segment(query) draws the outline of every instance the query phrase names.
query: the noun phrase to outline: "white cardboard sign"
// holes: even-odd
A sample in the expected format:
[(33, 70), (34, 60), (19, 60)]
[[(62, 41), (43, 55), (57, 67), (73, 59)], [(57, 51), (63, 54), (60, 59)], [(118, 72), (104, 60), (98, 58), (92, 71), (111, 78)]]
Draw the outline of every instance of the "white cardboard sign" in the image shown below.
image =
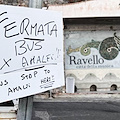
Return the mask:
[[(3, 102), (9, 100), (23, 97), (46, 91), (54, 88), (59, 87), (64, 85), (64, 81), (63, 54), (63, 28), (62, 17), (61, 13), (56, 12), (37, 9), (30, 8), (18, 7), (7, 6), (1, 5), (0, 8), (0, 43), (1, 41), (0, 48), (0, 74), (1, 72), (0, 79), (0, 102)], [(5, 73), (7, 74), (2, 74)]]

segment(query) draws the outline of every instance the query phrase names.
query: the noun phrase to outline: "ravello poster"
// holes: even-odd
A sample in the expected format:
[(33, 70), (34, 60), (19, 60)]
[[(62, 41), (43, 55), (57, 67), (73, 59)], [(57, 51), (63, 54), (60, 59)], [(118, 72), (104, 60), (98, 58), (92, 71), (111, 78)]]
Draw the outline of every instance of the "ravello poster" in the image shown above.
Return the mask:
[(119, 68), (120, 66), (120, 31), (76, 31), (72, 32), (66, 32), (65, 35), (65, 68), (68, 69), (76, 69), (95, 68)]

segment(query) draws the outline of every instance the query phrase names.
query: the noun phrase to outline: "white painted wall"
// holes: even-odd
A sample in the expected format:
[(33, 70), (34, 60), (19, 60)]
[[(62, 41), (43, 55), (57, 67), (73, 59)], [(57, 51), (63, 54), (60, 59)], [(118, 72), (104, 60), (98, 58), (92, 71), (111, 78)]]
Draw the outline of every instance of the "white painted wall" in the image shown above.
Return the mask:
[(16, 118), (17, 116), (15, 112), (14, 107), (0, 107), (0, 120), (18, 120)]
[(82, 17), (103, 17), (108, 16), (106, 17), (114, 16), (118, 17), (120, 14), (120, 1), (118, 0), (90, 0), (92, 1), (81, 2), (69, 4), (57, 5), (53, 5), (49, 6), (49, 10), (62, 11), (63, 15), (63, 18), (67, 18)]
[[(75, 84), (78, 89), (78, 91), (77, 92), (90, 91), (90, 86), (92, 85), (96, 85), (97, 87), (97, 91), (103, 91), (110, 92), (110, 89), (113, 84), (117, 85), (117, 89), (119, 93), (120, 91), (120, 67), (118, 64), (118, 68), (98, 68), (100, 69), (93, 68), (85, 69), (87, 68), (75, 69), (72, 65), (72, 67), (70, 66), (66, 67), (65, 72), (66, 77), (74, 77), (75, 79)], [(68, 26), (70, 25), (66, 26), (70, 29), (66, 29), (64, 33), (65, 33), (65, 54), (67, 57), (66, 49), (67, 51), (68, 45), (70, 42), (71, 46), (78, 45), (79, 42), (80, 44), (80, 39), (82, 43), (82, 39), (84, 44), (85, 40), (84, 42), (84, 35), (81, 39), (80, 32), (80, 31), (83, 32), (87, 30), (88, 30), (89, 26), (90, 25), (80, 25), (76, 24), (78, 25)], [(109, 30), (111, 25), (110, 26), (108, 25), (107, 27), (105, 26), (100, 30), (101, 27), (96, 25), (96, 27), (94, 27), (95, 29), (92, 29), (93, 27), (88, 31), (95, 30), (96, 28), (96, 31), (103, 31), (104, 29), (104, 33), (102, 34), (106, 35), (107, 31)], [(68, 64), (69, 62), (69, 60), (65, 59), (65, 64)], [(117, 25), (116, 30), (119, 30), (119, 26), (118, 27)], [(89, 41), (90, 37), (89, 37), (85, 39)], [(97, 34), (95, 34), (93, 35), (92, 32), (90, 36), (93, 36)], [(101, 33), (98, 37), (99, 38), (100, 36), (100, 39), (102, 35)], [(117, 66), (117, 62), (113, 63), (115, 64), (112, 63), (112, 65), (116, 64)], [(77, 53), (73, 52), (73, 55)], [(114, 25), (111, 26), (115, 27)], [(85, 38), (87, 36), (86, 34)], [(78, 54), (80, 54), (79, 51)], [(108, 62), (110, 62), (109, 59)], [(67, 58), (66, 56), (65, 58)], [(83, 27), (84, 26), (86, 27)], [(76, 47), (77, 49), (77, 46)], [(80, 58), (80, 55), (79, 56)]]

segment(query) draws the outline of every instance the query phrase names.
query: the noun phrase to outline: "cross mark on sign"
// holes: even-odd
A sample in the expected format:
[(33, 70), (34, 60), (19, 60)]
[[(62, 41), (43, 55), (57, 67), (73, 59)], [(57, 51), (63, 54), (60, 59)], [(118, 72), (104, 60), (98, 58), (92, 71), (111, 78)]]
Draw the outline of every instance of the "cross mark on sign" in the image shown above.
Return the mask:
[(7, 60), (3, 59), (4, 63), (4, 64), (0, 69), (1, 70), (7, 65), (9, 67), (11, 66), (7, 63), (12, 60), (11, 59), (10, 57), (10, 59), (6, 61)]

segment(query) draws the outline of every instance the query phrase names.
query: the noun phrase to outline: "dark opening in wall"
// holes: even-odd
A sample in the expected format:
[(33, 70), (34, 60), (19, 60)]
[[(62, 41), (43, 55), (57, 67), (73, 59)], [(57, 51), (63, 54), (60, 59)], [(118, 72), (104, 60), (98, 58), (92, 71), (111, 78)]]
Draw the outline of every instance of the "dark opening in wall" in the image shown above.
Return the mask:
[(8, 101), (6, 102), (0, 103), (0, 106), (14, 106), (13, 102), (12, 101)]
[(91, 91), (97, 91), (97, 86), (95, 85), (91, 85), (90, 90)]
[(114, 91), (117, 90), (117, 86), (118, 85), (115, 84), (111, 85), (110, 90), (110, 91)]
[(77, 92), (77, 88), (78, 87), (74, 86), (74, 92)]

